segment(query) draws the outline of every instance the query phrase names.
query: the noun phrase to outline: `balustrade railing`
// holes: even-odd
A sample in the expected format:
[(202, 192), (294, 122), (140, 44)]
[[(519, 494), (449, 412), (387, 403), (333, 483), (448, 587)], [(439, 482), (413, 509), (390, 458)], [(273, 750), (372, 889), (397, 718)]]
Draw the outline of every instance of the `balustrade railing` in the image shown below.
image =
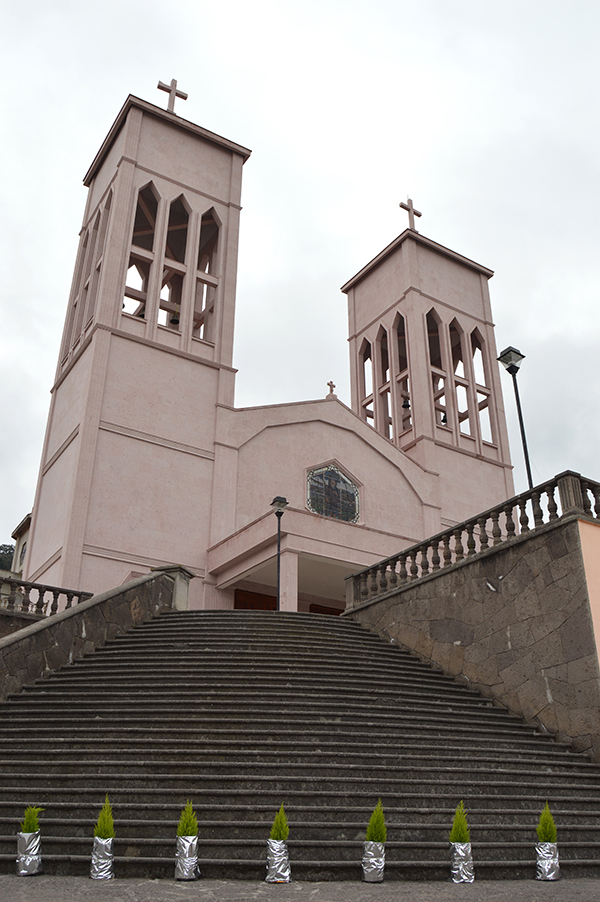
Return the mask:
[(32, 614), (42, 617), (49, 616), (58, 612), (59, 600), (62, 595), (65, 599), (65, 603), (61, 609), (68, 609), (91, 597), (93, 593), (67, 589), (22, 580), (15, 577), (0, 577), (0, 610), (10, 613), (23, 613)]
[(376, 597), (511, 540), (520, 535), (532, 532), (572, 512), (593, 519), (600, 519), (600, 484), (567, 470), (553, 479), (425, 540), (349, 577), (351, 590), (348, 594), (347, 605), (352, 606)]

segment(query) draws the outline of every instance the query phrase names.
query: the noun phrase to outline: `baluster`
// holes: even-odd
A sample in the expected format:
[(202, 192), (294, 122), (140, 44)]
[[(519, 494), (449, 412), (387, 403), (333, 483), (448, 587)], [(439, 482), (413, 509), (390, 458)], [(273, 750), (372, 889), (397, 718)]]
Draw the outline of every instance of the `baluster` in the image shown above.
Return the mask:
[(378, 594), (377, 573), (377, 567), (374, 567), (369, 570), (369, 574), (371, 578), (370, 587), (369, 585), (370, 590), (370, 594)]
[(558, 519), (557, 506), (554, 496), (556, 486), (550, 485), (546, 490), (548, 501), (549, 521), (552, 521)]
[(544, 522), (543, 517), (543, 512), (540, 503), (540, 492), (533, 492), (532, 497), (532, 501), (534, 521), (534, 528), (537, 528), (543, 525)]
[(504, 509), (506, 521), (505, 526), (506, 524), (507, 539), (511, 539), (515, 536), (516, 530), (515, 524), (513, 518), (513, 507), (509, 503)]
[(595, 515), (596, 519), (600, 519), (600, 486), (592, 486), (592, 492), (594, 499)]
[(458, 561), (464, 559), (464, 551), (462, 543), (462, 529), (461, 528), (455, 530), (453, 534), (455, 540), (454, 544), (455, 560)]
[(589, 497), (588, 492), (589, 487), (586, 481), (582, 480), (581, 483), (582, 498), (584, 513), (589, 516), (593, 516)]
[(450, 566), (452, 562), (452, 552), (450, 547), (450, 543), (451, 533), (445, 533), (442, 538), (444, 549), (443, 551), (444, 567)]
[(388, 583), (386, 574), (387, 568), (387, 560), (379, 564), (380, 581), (379, 579), (380, 592), (385, 592), (387, 588)]
[(399, 556), (400, 564), (400, 569), (399, 578), (401, 584), (407, 582), (408, 578), (407, 568), (406, 567), (407, 555), (404, 553)]
[(11, 611), (15, 611), (15, 606), (17, 587), (17, 583), (10, 581), (9, 584), (10, 588), (10, 592), (7, 601), (7, 610)]
[(410, 568), (411, 580), (418, 578), (417, 552), (415, 551), (411, 553), (410, 557), (412, 561)]
[(67, 602), (66, 600), (65, 610), (71, 608), (73, 601), (74, 593), (72, 592), (65, 592), (66, 596)]
[(478, 519), (479, 533), (479, 539), (480, 551), (487, 549), (489, 544), (489, 541), (486, 529), (487, 517), (483, 516)]
[(359, 574), (360, 586), (360, 594), (362, 598), (367, 598), (369, 593), (368, 589), (367, 572), (363, 572)]
[(519, 520), (521, 534), (525, 532), (530, 531), (529, 520), (526, 508), (526, 503), (527, 499), (521, 499), (519, 502), (520, 513)]
[(429, 572), (428, 547), (429, 548), (428, 544), (424, 544), (420, 549), (421, 553), (421, 576), (427, 575)]
[(44, 615), (44, 603), (43, 599), (44, 597), (44, 593), (43, 589), (37, 589), (38, 595), (37, 600), (35, 604), (34, 613), (40, 616)]
[(471, 556), (475, 553), (476, 543), (474, 538), (474, 534), (475, 522), (473, 521), (467, 525), (467, 557)]
[(435, 540), (431, 542), (432, 552), (432, 569), (434, 572), (440, 570), (440, 557), (438, 549), (439, 545), (439, 540)]
[(22, 612), (30, 613), (31, 611), (33, 614), (33, 603), (30, 598), (30, 594), (33, 587), (31, 586), (24, 585), (20, 587), (19, 593), (21, 596), (21, 601), (20, 608)]
[(496, 510), (491, 513), (491, 516), (493, 525), (492, 530), (493, 542), (493, 546), (501, 544), (502, 540), (502, 535), (499, 523), (500, 510)]
[(58, 609), (58, 599), (60, 592), (56, 590), (48, 590), (52, 592), (52, 601), (50, 609), (50, 615), (56, 614)]
[(396, 568), (398, 561), (398, 556), (392, 557), (389, 562), (389, 571), (390, 569), (389, 577), (389, 585), (395, 587), (398, 581), (398, 576)]

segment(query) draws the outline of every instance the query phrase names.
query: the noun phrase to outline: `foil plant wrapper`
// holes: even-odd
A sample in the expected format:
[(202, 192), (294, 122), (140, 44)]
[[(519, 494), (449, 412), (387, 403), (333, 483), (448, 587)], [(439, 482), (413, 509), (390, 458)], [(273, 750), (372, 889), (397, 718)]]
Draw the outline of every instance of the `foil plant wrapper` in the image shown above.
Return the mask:
[(112, 879), (114, 876), (113, 863), (113, 838), (108, 838), (94, 837), (90, 874), (91, 879)]
[(177, 836), (177, 844), (175, 874), (175, 879), (181, 881), (190, 881), (198, 879), (201, 876), (198, 861), (198, 835), (190, 835), (188, 836)]
[(558, 843), (541, 842), (536, 844), (536, 853), (537, 857), (536, 868), (536, 880), (552, 881), (560, 878), (560, 870), (558, 850)]
[(452, 843), (452, 851), (451, 878), (454, 883), (472, 883), (474, 880), (474, 871), (472, 854), (471, 849), (471, 842), (467, 843)]
[(365, 841), (363, 845), (363, 856), (362, 860), (363, 878), (364, 882), (383, 882), (384, 878), (385, 854), (385, 844), (380, 842)]
[(41, 839), (41, 831), (25, 833), (21, 832), (17, 832), (17, 856), (16, 868), (18, 876), (27, 876), (36, 875), (42, 873)]
[(267, 871), (266, 882), (273, 883), (289, 883), (291, 880), (291, 873), (288, 850), (286, 842), (272, 839), (267, 839)]

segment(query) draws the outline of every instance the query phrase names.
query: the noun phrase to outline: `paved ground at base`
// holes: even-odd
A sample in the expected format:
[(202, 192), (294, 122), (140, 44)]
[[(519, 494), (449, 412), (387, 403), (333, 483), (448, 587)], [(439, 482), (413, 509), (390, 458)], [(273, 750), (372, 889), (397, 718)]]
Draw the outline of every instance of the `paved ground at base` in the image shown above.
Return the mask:
[(135, 879), (116, 879), (109, 881), (93, 881), (85, 877), (57, 877), (51, 876), (23, 877), (0, 875), (0, 901), (5, 902), (130, 902), (275, 902), (410, 902), (520, 902), (600, 902), (600, 879), (575, 878), (549, 883), (522, 881), (476, 881), (472, 884), (401, 882), (396, 881), (380, 884), (369, 884), (349, 882), (293, 883), (286, 885), (272, 885), (254, 881), (201, 880), (189, 883), (161, 880)]

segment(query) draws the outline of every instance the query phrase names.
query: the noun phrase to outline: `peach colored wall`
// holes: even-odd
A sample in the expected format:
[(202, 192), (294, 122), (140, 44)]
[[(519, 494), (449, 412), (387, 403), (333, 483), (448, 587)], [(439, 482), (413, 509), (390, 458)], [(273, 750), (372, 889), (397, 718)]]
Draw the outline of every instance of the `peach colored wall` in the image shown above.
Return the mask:
[(202, 566), (208, 541), (208, 506), (211, 494), (212, 474), (212, 461), (153, 443), (101, 430), (99, 431), (86, 532), (86, 543), (121, 552), (139, 554), (156, 561), (180, 562), (188, 566)]
[[(232, 155), (230, 151), (219, 147), (211, 142), (204, 142), (196, 136), (151, 115), (144, 115), (142, 125), (137, 163), (141, 166), (155, 172), (165, 172), (168, 167), (169, 176), (177, 181), (187, 185), (198, 185), (198, 173), (202, 173), (202, 189), (204, 193), (213, 197), (220, 197), (229, 193), (232, 169)], [(241, 180), (238, 178), (233, 181), (231, 201), (239, 203), (240, 198)], [(238, 168), (241, 172), (241, 157), (240, 156)]]
[(588, 593), (597, 649), (598, 648), (600, 654), (600, 523), (580, 520), (578, 521)]
[(418, 286), (422, 292), (434, 298), (453, 308), (453, 313), (461, 313), (481, 318), (484, 312), (480, 278), (480, 273), (428, 248), (417, 244)]
[(80, 446), (80, 439), (77, 435), (46, 472), (41, 484), (39, 497), (36, 502), (38, 515), (35, 530), (36, 542), (29, 545), (30, 553), (28, 557), (27, 578), (31, 579), (56, 551), (61, 548), (66, 538), (70, 514), (73, 487)]
[(93, 360), (93, 352), (90, 350), (81, 357), (76, 368), (71, 370), (66, 376), (59, 390), (55, 392), (51, 413), (51, 428), (49, 432), (48, 444), (44, 463), (48, 462), (77, 426), (82, 422), (85, 412), (89, 388), (89, 383)]
[(153, 435), (158, 435), (197, 448), (212, 449), (215, 418), (215, 401), (219, 369), (209, 366), (200, 366), (194, 361), (170, 354), (155, 346), (150, 346), (113, 336), (111, 346), (102, 410), (103, 420)]
[[(108, 187), (115, 176), (119, 162), (124, 154), (126, 139), (126, 130), (122, 129), (116, 137), (106, 157), (105, 165), (98, 171), (89, 191), (83, 225), (84, 229), (89, 224), (98, 205), (101, 201)], [(137, 112), (138, 111), (134, 111), (134, 116)]]

